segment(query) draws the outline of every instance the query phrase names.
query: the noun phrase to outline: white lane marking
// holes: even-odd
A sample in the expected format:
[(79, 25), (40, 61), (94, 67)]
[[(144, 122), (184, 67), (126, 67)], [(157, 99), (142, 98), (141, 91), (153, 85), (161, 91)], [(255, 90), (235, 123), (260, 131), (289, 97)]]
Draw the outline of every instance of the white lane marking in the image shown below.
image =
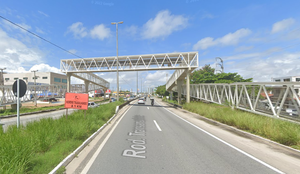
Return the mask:
[(170, 111), (164, 107), (163, 108), (180, 119), (184, 121), (194, 127), (205, 133), (214, 138), (225, 144), (230, 147), (245, 155), (254, 160), (271, 169), (278, 173), (283, 174), (285, 173), (276, 168), (262, 161), (255, 157), (240, 149), (230, 144), (223, 140), (208, 132), (201, 128), (186, 120), (177, 115), (171, 111)]
[(96, 158), (99, 154), (109, 138), (115, 129), (126, 113), (130, 110), (133, 105), (122, 115), (122, 116), (119, 120), (111, 130), (108, 135), (107, 135), (103, 141), (100, 145), (96, 152), (94, 154), (85, 167), (82, 171), (81, 174), (86, 174), (95, 160)]
[(153, 120), (155, 124), (159, 131), (162, 131), (160, 127), (155, 120)]
[(149, 107), (146, 108), (149, 109)]

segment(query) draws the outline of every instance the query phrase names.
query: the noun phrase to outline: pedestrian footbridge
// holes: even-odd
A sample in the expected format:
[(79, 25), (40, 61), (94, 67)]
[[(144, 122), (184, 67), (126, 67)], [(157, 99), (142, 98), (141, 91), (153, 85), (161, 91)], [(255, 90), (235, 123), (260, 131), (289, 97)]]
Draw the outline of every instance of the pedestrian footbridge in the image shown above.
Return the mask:
[[(221, 84), (216, 83), (212, 84), (190, 84), (190, 97), (194, 100), (200, 100), (204, 101), (228, 106), (257, 114), (273, 117), (280, 118), (285, 118), (300, 121), (300, 102), (299, 98), (300, 94), (300, 86), (298, 82), (245, 82), (241, 83)], [(181, 94), (178, 100), (180, 101), (181, 95), (188, 97), (186, 84), (181, 84), (181, 86), (176, 86), (171, 89)]]
[[(167, 84), (168, 88), (166, 89), (171, 90), (175, 86), (182, 83), (185, 78), (189, 79), (190, 72), (198, 67), (198, 52), (177, 52), (173, 53), (152, 54), (142, 55), (121, 56), (115, 57), (96, 57), (92, 58), (70, 59), (65, 59), (61, 60), (60, 66), (62, 72), (67, 74), (68, 78), (68, 82), (70, 82), (70, 76), (74, 76), (79, 78), (84, 74), (89, 77), (84, 79), (89, 79), (95, 75), (91, 73), (100, 72), (116, 72), (117, 70), (122, 72), (133, 71), (139, 71), (162, 70), (176, 70), (169, 80)], [(108, 88), (107, 84), (104, 79), (100, 82), (96, 82), (93, 80), (85, 81), (85, 84), (93, 83), (104, 84), (103, 87)], [(189, 88), (185, 88), (187, 89), (187, 95), (189, 95)], [(70, 89), (70, 84), (68, 84), (68, 89)]]

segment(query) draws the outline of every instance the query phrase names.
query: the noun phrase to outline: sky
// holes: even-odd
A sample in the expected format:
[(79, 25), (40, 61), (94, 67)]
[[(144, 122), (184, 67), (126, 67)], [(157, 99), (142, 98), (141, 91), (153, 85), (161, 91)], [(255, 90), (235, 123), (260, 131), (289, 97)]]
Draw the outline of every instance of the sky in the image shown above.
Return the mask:
[[(0, 15), (58, 46), (83, 58), (96, 57), (116, 56), (116, 26), (110, 23), (124, 21), (118, 26), (119, 56), (164, 53), (199, 51), (199, 68), (208, 64), (216, 69), (216, 57), (223, 59), (224, 72), (238, 73), (244, 78), (252, 78), (256, 82), (270, 82), (272, 78), (279, 77), (300, 75), (300, 0), (254, 0), (250, 1), (230, 0), (223, 1), (219, 0), (174, 0), (170, 1), (156, 0), (147, 1), (123, 0), (65, 0), (61, 1), (55, 0), (10, 0), (0, 2)], [(64, 51), (0, 18), (0, 68), (6, 68), (5, 72), (10, 73), (24, 72), (35, 70), (46, 72), (50, 71), (60, 73), (60, 59), (73, 59), (77, 57)], [(143, 84), (143, 89), (164, 85), (174, 71), (143, 71), (138, 74), (140, 89)], [(131, 90), (136, 91), (136, 72), (120, 72), (120, 90)], [(116, 90), (116, 72), (96, 74), (110, 82), (111, 90)], [(72, 77), (72, 83), (84, 83)]]

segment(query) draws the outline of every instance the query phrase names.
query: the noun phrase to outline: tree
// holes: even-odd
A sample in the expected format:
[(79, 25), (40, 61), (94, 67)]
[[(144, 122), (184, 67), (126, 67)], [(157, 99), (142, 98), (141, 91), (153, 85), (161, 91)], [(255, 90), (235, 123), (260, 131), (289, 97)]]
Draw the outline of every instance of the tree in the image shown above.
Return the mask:
[(244, 82), (252, 82), (252, 78), (247, 79), (243, 79), (238, 73), (224, 73), (214, 74), (215, 69), (211, 67), (209, 66), (211, 65), (206, 65), (200, 69), (195, 71), (191, 73), (191, 84), (208, 83), (225, 83)]
[(166, 85), (162, 85), (157, 87), (156, 94), (164, 96), (168, 96), (170, 94), (168, 93), (170, 92), (166, 91)]

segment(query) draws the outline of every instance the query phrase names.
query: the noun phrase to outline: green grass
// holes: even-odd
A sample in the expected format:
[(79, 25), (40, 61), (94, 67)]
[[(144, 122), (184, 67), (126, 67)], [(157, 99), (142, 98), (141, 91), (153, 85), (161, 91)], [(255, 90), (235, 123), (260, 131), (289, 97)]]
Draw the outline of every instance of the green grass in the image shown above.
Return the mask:
[[(21, 107), (20, 109), (20, 113), (27, 113), (39, 111), (54, 109), (59, 110), (57, 109), (64, 108), (64, 104), (60, 104), (62, 105), (51, 106), (37, 107), (32, 106), (34, 107)], [(2, 116), (13, 115), (17, 114), (17, 111), (12, 109), (4, 109), (6, 110), (1, 109), (0, 112), (0, 117)], [(98, 104), (109, 100), (107, 99), (102, 101), (98, 101), (95, 103), (99, 103)]]
[(220, 122), (237, 128), (266, 138), (277, 142), (300, 150), (300, 125), (298, 124), (287, 121), (269, 117), (254, 114), (238, 110), (233, 110), (229, 107), (219, 105), (215, 104), (209, 104), (198, 102), (191, 102), (191, 103), (183, 105), (183, 108), (190, 111), (206, 117)]
[(50, 118), (28, 123), (26, 127), (21, 126), (19, 130), (15, 126), (11, 126), (5, 133), (0, 132), (0, 174), (22, 173), (35, 174), (44, 173), (48, 173), (67, 156), (79, 146), (91, 135), (97, 130), (110, 118), (114, 115), (115, 109), (116, 106), (121, 104), (121, 102), (114, 102), (95, 108), (89, 108), (86, 112), (86, 117), (84, 117), (84, 111), (82, 110), (72, 113), (66, 118), (65, 116), (54, 120)]
[(175, 100), (169, 100), (165, 98), (162, 99), (162, 100), (169, 103), (177, 104), (178, 106), (178, 102)]
[[(39, 111), (46, 110), (55, 109), (64, 108), (64, 104), (60, 105), (54, 106), (47, 106), (35, 108), (36, 107), (24, 107), (20, 108), (20, 113), (26, 113)], [(1, 109), (0, 112), (0, 116), (12, 115), (17, 114), (17, 111), (12, 109), (4, 109), (6, 110)]]

